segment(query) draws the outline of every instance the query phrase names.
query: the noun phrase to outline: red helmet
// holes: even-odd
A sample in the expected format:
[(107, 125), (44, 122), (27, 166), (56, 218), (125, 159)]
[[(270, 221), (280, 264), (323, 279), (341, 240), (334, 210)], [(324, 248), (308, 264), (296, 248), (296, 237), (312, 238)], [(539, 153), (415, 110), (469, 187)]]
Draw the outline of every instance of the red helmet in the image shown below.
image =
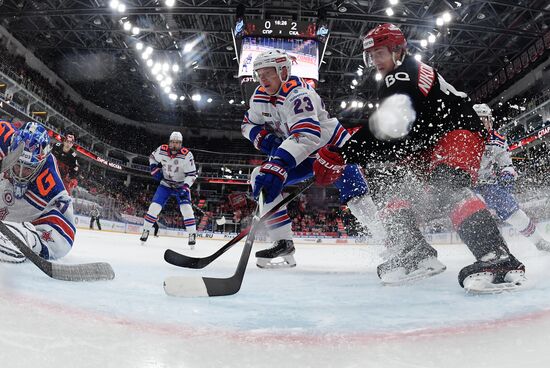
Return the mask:
[(363, 39), (363, 50), (368, 51), (375, 47), (386, 46), (393, 52), (400, 48), (405, 48), (407, 43), (404, 35), (398, 27), (389, 23), (385, 23), (380, 25), (379, 25), (366, 34)]
[[(363, 56), (365, 64), (369, 68), (374, 66), (368, 55), (369, 51), (377, 47), (386, 46), (390, 52), (394, 53), (401, 50), (405, 51), (407, 43), (404, 35), (400, 29), (393, 24), (388, 23), (384, 23), (369, 31), (363, 38)], [(405, 55), (404, 51), (399, 60), (395, 60), (395, 53), (394, 56), (394, 62), (398, 65), (400, 65)]]

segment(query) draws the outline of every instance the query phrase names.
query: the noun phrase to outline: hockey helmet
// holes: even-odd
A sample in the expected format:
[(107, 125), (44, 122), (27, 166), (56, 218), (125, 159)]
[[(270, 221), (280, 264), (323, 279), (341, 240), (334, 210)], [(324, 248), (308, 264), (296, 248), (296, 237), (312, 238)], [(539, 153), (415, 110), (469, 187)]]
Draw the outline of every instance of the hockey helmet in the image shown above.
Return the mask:
[[(282, 83), (287, 82), (290, 77), (291, 73), (291, 69), (292, 61), (289, 55), (284, 50), (275, 49), (262, 52), (254, 59), (253, 66), (253, 78), (255, 82), (260, 82), (257, 72), (260, 69), (270, 67), (274, 67)], [(284, 80), (282, 77), (282, 71), (286, 66), (287, 72), (287, 76)]]
[(173, 131), (170, 136), (169, 141), (176, 141), (183, 142), (183, 137), (181, 133), (177, 131)]
[[(389, 23), (384, 23), (369, 31), (363, 38), (363, 57), (365, 65), (370, 68), (374, 67), (374, 64), (370, 58), (369, 52), (378, 47), (386, 46), (393, 56), (394, 62), (396, 65), (400, 65), (404, 59), (407, 44), (405, 36), (399, 28), (393, 24)], [(396, 60), (395, 55), (398, 51), (402, 51), (402, 54), (399, 60)]]
[(45, 127), (38, 123), (34, 122), (28, 122), (20, 129), (15, 132), (12, 136), (10, 144), (9, 151), (15, 150), (20, 144), (24, 145), (23, 151), (17, 162), (10, 170), (10, 175), (14, 182), (14, 192), (16, 198), (22, 198), (30, 181), (34, 180), (37, 175), (45, 163), (51, 151), (50, 138)]

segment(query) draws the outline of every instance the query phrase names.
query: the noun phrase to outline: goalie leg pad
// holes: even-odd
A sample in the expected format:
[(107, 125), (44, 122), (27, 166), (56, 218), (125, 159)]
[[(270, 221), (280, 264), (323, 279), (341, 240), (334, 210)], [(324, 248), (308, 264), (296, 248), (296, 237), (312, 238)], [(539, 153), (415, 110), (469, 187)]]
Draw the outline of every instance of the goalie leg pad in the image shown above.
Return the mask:
[[(35, 253), (39, 254), (42, 249), (42, 245), (33, 225), (29, 223), (21, 223), (5, 222), (5, 224), (17, 237), (31, 248)], [(7, 237), (0, 233), (0, 261), (11, 263), (21, 263), (27, 259), (12, 242)]]

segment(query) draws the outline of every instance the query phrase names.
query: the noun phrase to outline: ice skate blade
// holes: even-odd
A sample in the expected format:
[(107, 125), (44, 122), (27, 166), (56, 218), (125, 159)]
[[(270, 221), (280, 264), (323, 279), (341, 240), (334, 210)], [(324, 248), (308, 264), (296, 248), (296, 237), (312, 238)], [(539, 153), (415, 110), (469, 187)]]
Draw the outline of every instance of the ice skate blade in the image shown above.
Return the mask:
[(397, 286), (413, 282), (431, 277), (446, 271), (446, 266), (436, 258), (434, 257), (422, 261), (418, 264), (419, 268), (407, 274), (402, 266), (394, 271), (385, 274), (380, 277), (382, 285), (387, 286)]
[(527, 280), (524, 275), (524, 272), (520, 270), (514, 270), (508, 272), (504, 278), (505, 282), (496, 284), (493, 283), (494, 278), (494, 274), (490, 272), (485, 272), (473, 274), (467, 277), (464, 281), (464, 289), (467, 294), (474, 295), (499, 294), (505, 292), (517, 291), (525, 288), (527, 284)]
[(272, 258), (257, 258), (257, 262), (256, 264), (258, 268), (267, 269), (272, 269), (291, 268), (297, 266), (293, 255), (287, 255), (287, 256)]

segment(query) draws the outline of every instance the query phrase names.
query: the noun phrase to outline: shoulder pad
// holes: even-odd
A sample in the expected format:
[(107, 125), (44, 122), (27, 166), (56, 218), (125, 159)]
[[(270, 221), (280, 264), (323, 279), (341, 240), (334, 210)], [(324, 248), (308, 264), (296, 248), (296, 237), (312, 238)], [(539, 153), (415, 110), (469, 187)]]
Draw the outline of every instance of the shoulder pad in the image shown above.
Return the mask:
[(187, 148), (183, 147), (182, 147), (180, 151), (181, 154), (186, 155), (187, 155), (187, 154), (189, 151)]
[(295, 77), (291, 77), (290, 79), (281, 86), (281, 91), (279, 95), (281, 97), (285, 97), (294, 90), (299, 87), (304, 87), (304, 85), (308, 86), (307, 85), (301, 78)]
[(168, 151), (169, 148), (167, 144), (164, 144), (160, 146), (160, 150), (163, 151)]
[(0, 124), (0, 138), (4, 143), (8, 143), (9, 144), (8, 142), (15, 131), (14, 125), (6, 121), (1, 121)]

